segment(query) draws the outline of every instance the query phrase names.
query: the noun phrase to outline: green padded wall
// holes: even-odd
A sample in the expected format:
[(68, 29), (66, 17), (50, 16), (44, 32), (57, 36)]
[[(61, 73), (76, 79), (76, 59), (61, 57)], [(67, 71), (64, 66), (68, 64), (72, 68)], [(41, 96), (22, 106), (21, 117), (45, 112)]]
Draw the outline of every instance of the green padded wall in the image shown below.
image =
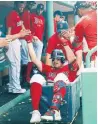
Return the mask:
[(97, 124), (97, 70), (95, 69), (88, 68), (84, 69), (84, 70), (81, 75), (82, 87), (82, 102), (83, 118), (83, 124)]

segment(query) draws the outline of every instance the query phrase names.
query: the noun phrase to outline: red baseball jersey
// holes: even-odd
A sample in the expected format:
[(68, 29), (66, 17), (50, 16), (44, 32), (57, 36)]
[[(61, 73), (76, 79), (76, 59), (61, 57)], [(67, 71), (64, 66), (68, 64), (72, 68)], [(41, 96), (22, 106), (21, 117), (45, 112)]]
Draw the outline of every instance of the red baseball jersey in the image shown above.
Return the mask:
[(14, 10), (12, 10), (8, 16), (6, 22), (7, 28), (11, 27), (11, 34), (16, 34), (20, 32), (22, 28), (22, 23), (23, 23), (20, 18), (18, 13)]
[(43, 16), (41, 15), (37, 15), (36, 13), (32, 13), (31, 16), (31, 26), (32, 24), (31, 29), (32, 35), (36, 36), (42, 41), (43, 40), (44, 28), (45, 24), (45, 20)]
[[(31, 30), (31, 14), (29, 10), (25, 10), (21, 16), (20, 17), (23, 22), (24, 27), (28, 30)], [(28, 43), (32, 42), (33, 36), (32, 34), (29, 35), (24, 37), (24, 38), (27, 42)]]
[(54, 80), (57, 75), (57, 74), (61, 73), (65, 73), (63, 74), (67, 75), (68, 78), (70, 82), (72, 82), (76, 79), (76, 75), (77, 71), (70, 71), (68, 65), (66, 65), (59, 69), (56, 69), (48, 65), (42, 64), (42, 72), (46, 74), (47, 82), (49, 80), (50, 81), (54, 81)]
[[(66, 53), (63, 46), (62, 47), (61, 42), (59, 38), (58, 39), (58, 34), (56, 33), (50, 37), (48, 41), (48, 45), (46, 50), (46, 54), (47, 53), (51, 54), (54, 49), (62, 49), (64, 54), (66, 55)], [(69, 45), (72, 50), (73, 48), (74, 53), (77, 51), (82, 49), (82, 46), (79, 47), (74, 49), (71, 44), (69, 40)]]
[(75, 42), (82, 42), (84, 36), (86, 40), (88, 45), (88, 48), (91, 49), (97, 45), (97, 12), (95, 11), (90, 11), (90, 12), (86, 14), (86, 15), (82, 17), (75, 27), (75, 35), (76, 37)]
[(31, 30), (31, 14), (29, 10), (25, 10), (21, 16), (21, 20), (22, 20), (25, 27), (27, 29)]

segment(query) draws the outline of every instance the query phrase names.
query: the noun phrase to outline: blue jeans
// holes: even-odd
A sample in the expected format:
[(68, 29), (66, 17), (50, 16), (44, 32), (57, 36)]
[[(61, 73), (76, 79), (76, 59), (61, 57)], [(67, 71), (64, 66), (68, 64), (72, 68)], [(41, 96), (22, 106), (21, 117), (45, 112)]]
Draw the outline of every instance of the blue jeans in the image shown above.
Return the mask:
[[(22, 64), (26, 64), (31, 61), (30, 58), (28, 50), (27, 42), (23, 39), (19, 40), (21, 41), (21, 60)], [(39, 40), (37, 41), (32, 42), (32, 49), (33, 47), (37, 58), (40, 60), (41, 58), (42, 53), (43, 45), (42, 41)]]
[(41, 59), (42, 52), (43, 46), (43, 42), (39, 40), (38, 41), (34, 41), (33, 44), (33, 46), (36, 56), (40, 61)]

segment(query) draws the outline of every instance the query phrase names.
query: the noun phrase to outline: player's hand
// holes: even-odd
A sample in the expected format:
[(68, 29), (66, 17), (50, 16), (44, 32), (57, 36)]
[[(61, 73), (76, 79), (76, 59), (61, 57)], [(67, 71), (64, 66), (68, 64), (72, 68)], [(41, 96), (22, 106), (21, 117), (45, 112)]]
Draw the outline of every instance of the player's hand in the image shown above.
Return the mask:
[(37, 36), (33, 36), (33, 40), (36, 41), (40, 40), (39, 39)]
[(19, 34), (21, 36), (19, 37), (24, 37), (31, 34), (31, 31), (29, 30), (21, 30)]
[(69, 28), (71, 29), (61, 31), (61, 36), (65, 38), (66, 39), (70, 40), (71, 35), (72, 36), (74, 36), (75, 32), (74, 31), (74, 26), (73, 28)]
[(0, 47), (3, 47), (8, 46), (9, 42), (8, 43), (8, 39), (4, 38), (0, 38)]
[(9, 42), (11, 42), (13, 39), (14, 38), (13, 35), (6, 35), (6, 40)]
[(69, 45), (69, 42), (68, 44), (69, 40), (62, 36), (63, 35), (58, 34), (58, 39), (59, 37), (60, 44), (64, 46)]

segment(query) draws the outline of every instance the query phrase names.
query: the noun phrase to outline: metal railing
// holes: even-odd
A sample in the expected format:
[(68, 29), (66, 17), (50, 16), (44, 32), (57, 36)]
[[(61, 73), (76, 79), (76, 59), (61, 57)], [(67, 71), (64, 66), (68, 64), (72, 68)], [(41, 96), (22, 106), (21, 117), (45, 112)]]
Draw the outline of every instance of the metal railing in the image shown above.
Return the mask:
[(86, 57), (86, 68), (92, 67), (91, 66), (90, 62), (91, 64), (90, 59), (90, 58), (93, 53), (97, 51), (97, 46), (95, 46), (95, 47), (91, 49), (88, 53)]

